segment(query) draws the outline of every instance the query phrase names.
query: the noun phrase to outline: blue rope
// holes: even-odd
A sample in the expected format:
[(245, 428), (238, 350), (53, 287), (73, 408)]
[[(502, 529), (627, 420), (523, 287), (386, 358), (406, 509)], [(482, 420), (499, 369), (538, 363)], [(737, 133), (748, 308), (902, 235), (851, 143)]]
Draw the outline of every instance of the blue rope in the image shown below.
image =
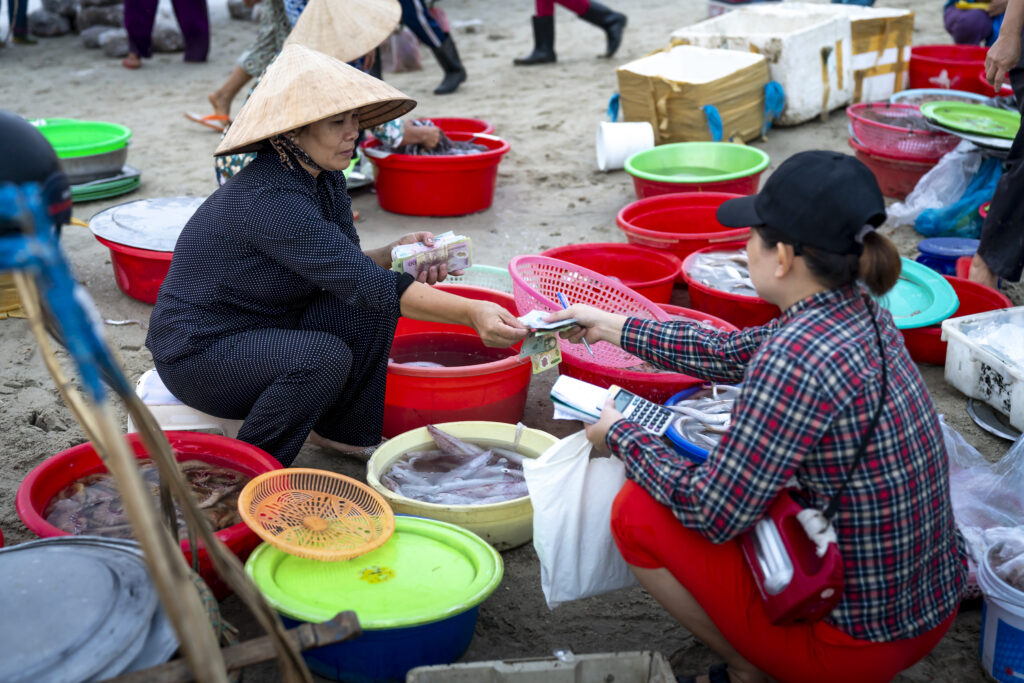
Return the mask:
[(79, 371), (83, 387), (95, 402), (102, 402), (105, 396), (103, 375), (114, 384), (113, 389), (122, 395), (132, 391), (132, 387), (115, 361), (104, 341), (102, 319), (86, 290), (74, 280), (57, 241), (57, 232), (47, 213), (38, 184), (0, 184), (0, 224), (13, 224), (21, 227), (20, 232), (0, 233), (0, 270), (21, 269), (32, 275), (71, 356)]
[(714, 105), (706, 105), (701, 108), (704, 111), (713, 141), (717, 142), (722, 141), (724, 131), (723, 122), (720, 113)]
[(765, 87), (765, 108), (764, 121), (761, 133), (763, 137), (771, 127), (773, 123), (781, 114), (785, 106), (785, 92), (781, 85), (776, 81), (769, 81)]
[(616, 92), (612, 96), (609, 101), (607, 111), (607, 116), (612, 123), (617, 121), (620, 104), (620, 94)]

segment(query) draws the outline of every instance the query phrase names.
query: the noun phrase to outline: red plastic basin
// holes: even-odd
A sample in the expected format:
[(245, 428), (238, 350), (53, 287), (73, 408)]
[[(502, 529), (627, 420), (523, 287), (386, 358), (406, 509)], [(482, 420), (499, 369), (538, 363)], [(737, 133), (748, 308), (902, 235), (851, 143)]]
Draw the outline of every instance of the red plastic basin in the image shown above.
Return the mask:
[(990, 97), (1001, 96), (1011, 96), (1015, 93), (1010, 83), (1004, 81), (1001, 86), (998, 92), (989, 85), (985, 70), (982, 68), (978, 74), (979, 88), (979, 92)]
[(650, 180), (633, 176), (635, 193), (638, 199), (642, 199), (666, 194), (691, 193), (728, 193), (740, 195), (748, 195), (755, 194), (758, 190), (762, 173), (760, 172), (751, 175), (731, 180), (701, 183), (673, 183)]
[[(614, 384), (657, 403), (663, 403), (676, 393), (686, 388), (702, 384), (704, 380), (681, 373), (651, 373), (631, 371), (627, 368), (612, 368), (569, 354), (563, 354), (563, 360), (559, 367), (560, 373), (603, 387), (608, 387)], [(736, 331), (736, 327), (727, 321), (715, 316), (697, 310), (666, 304), (658, 304), (662, 310), (672, 316), (677, 316), (706, 323), (713, 327), (727, 331)]]
[(957, 89), (991, 96), (992, 90), (986, 85), (983, 91), (977, 78), (978, 70), (984, 68), (984, 63), (988, 48), (979, 46), (963, 45), (924, 45), (912, 47), (909, 65), (909, 89), (930, 88)]
[[(389, 365), (385, 398), (383, 434), (389, 438), (427, 424), (469, 420), (481, 420), (516, 423), (523, 417), (532, 370), (530, 359), (518, 359), (519, 343), (508, 349), (492, 349), (485, 347), (473, 330), (466, 326), (418, 321), (402, 317), (399, 321), (390, 355), (397, 361)], [(513, 295), (493, 290), (465, 285), (438, 285), (438, 289), (469, 298), (497, 303), (517, 316)], [(413, 366), (403, 361), (408, 358), (427, 360), (431, 350), (439, 363), (459, 362), (472, 355), (478, 363), (456, 367), (430, 368)]]
[(705, 252), (740, 250), (746, 245), (740, 241), (727, 244), (714, 245), (693, 252), (683, 261), (682, 276), (689, 288), (690, 302), (697, 310), (719, 317), (740, 328), (762, 325), (779, 316), (781, 312), (779, 308), (761, 298), (734, 294), (711, 288), (698, 282), (689, 276), (688, 271), (697, 254)]
[(716, 212), (719, 206), (726, 201), (744, 195), (718, 192), (664, 194), (635, 201), (622, 208), (616, 218), (617, 225), (625, 234), (630, 243), (670, 252), (681, 260), (694, 251), (721, 242), (745, 240), (749, 234), (749, 228), (728, 228), (717, 221)]
[[(62, 490), (76, 480), (91, 474), (105, 472), (106, 468), (90, 442), (86, 442), (51, 456), (35, 467), (24, 479), (18, 489), (15, 501), (17, 513), (27, 528), (42, 537), (71, 535), (47, 522), (43, 513), (50, 501)], [(166, 436), (178, 460), (198, 459), (213, 465), (232, 468), (250, 477), (281, 468), (281, 464), (265, 451), (249, 444), (222, 436), (197, 432), (167, 431)], [(261, 541), (243, 522), (239, 522), (214, 534), (243, 562)], [(200, 575), (219, 599), (231, 594), (231, 589), (217, 576), (205, 549), (200, 547), (198, 553)], [(137, 458), (144, 459), (149, 457), (137, 433), (130, 433), (126, 437)], [(190, 545), (187, 540), (182, 540), (181, 547), (187, 562), (191, 563)]]
[(926, 161), (905, 159), (892, 155), (885, 155), (871, 151), (850, 138), (849, 144), (855, 151), (855, 156), (870, 169), (875, 177), (884, 196), (902, 200), (914, 189), (921, 178), (938, 163), (938, 160)]
[(617, 243), (587, 243), (557, 247), (543, 251), (542, 255), (575, 264), (609, 277), (613, 277), (636, 292), (656, 303), (667, 303), (671, 299), (673, 287), (681, 266), (681, 260), (673, 254), (636, 245)]
[[(489, 150), (478, 154), (455, 156), (424, 156), (391, 154), (381, 159), (367, 154), (375, 168), (375, 184), (378, 202), (383, 209), (397, 214), (424, 216), (454, 216), (483, 211), (492, 205), (497, 176), (497, 168), (503, 156), (511, 148), (505, 140), (489, 135), (453, 132), (448, 136), (454, 141), (464, 141), (474, 138), (474, 143), (486, 146)], [(380, 146), (380, 140), (370, 139), (363, 143), (363, 148), (370, 149)]]
[[(984, 285), (959, 277), (944, 275), (953, 287), (959, 299), (960, 305), (951, 317), (959, 317), (1013, 306), (1012, 300), (998, 291)], [(906, 347), (913, 360), (920, 363), (929, 363), (937, 365), (944, 365), (946, 356), (947, 343), (941, 340), (941, 324), (926, 327), (902, 330)], [(969, 268), (970, 257), (963, 257), (957, 262), (966, 260)]]
[(149, 304), (156, 302), (159, 289), (169, 270), (173, 252), (156, 251), (141, 249), (121, 244), (96, 236), (97, 241), (109, 248), (116, 284), (126, 295)]
[(496, 128), (489, 122), (483, 119), (454, 117), (432, 117), (428, 119), (436, 126), (442, 129), (447, 135), (453, 132), (493, 134)]

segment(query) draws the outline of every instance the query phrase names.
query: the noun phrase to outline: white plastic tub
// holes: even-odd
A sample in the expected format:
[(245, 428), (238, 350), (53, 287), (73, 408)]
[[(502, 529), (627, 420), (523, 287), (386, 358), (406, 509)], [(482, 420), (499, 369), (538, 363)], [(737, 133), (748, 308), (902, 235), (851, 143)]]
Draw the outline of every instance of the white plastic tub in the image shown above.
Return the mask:
[(990, 561), (996, 548), (992, 548), (983, 557), (978, 569), (978, 582), (984, 596), (982, 623), (979, 650), (983, 669), (997, 681), (1014, 681), (1024, 677), (1024, 593), (1000, 579), (992, 568)]
[(501, 660), (414, 668), (407, 674), (406, 683), (604, 683), (611, 681), (618, 683), (674, 683), (676, 679), (667, 659), (660, 652), (636, 652), (606, 653), (567, 656), (562, 659), (552, 658)]
[(845, 15), (827, 12), (796, 12), (783, 9), (784, 4), (758, 3), (677, 30), (670, 35), (673, 45), (691, 45), (713, 49), (725, 49), (762, 54), (767, 59), (772, 79), (781, 83), (786, 95), (786, 106), (777, 122), (781, 125), (794, 125), (805, 122), (851, 102), (853, 91), (852, 53), (850, 20)]
[(948, 342), (945, 369), (945, 380), (969, 397), (982, 400), (1008, 417), (1011, 425), (1017, 429), (1024, 430), (1024, 365), (979, 343), (975, 340), (982, 327), (992, 323), (1007, 323), (1021, 328), (1021, 344), (1024, 345), (1024, 305), (942, 321), (941, 340)]

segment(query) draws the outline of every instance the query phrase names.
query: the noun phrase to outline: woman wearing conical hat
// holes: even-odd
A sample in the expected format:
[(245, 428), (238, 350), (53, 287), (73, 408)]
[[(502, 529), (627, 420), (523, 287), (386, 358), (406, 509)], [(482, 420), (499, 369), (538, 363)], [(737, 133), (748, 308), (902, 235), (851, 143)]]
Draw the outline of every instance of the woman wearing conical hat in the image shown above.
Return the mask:
[(389, 270), (392, 246), (431, 239), (430, 233), (414, 233), (379, 249), (364, 248), (355, 229), (342, 170), (348, 166), (359, 129), (398, 117), (416, 104), (392, 87), (326, 55), (298, 45), (288, 45), (269, 68), (215, 153), (258, 151), (257, 158), (203, 203), (182, 231), (150, 321), (147, 342), (160, 377), (171, 392), (190, 407), (224, 418), (245, 419), (237, 438), (262, 448), (289, 466), (306, 438), (344, 452), (365, 455), (380, 442), (388, 358), (398, 317), (469, 325), (488, 346), (506, 347), (525, 337), (526, 329), (500, 305), (451, 295), (427, 286), (447, 276), (443, 268), (415, 278)]

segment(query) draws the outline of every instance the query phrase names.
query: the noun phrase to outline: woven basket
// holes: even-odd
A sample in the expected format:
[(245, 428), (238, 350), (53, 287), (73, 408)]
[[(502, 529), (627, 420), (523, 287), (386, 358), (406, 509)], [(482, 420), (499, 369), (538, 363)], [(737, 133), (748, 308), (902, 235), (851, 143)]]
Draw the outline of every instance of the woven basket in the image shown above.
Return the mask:
[[(523, 315), (533, 310), (556, 311), (562, 307), (554, 302), (558, 300), (558, 293), (562, 293), (570, 304), (582, 303), (613, 313), (666, 322), (671, 318), (653, 302), (618, 282), (588, 269), (557, 259), (536, 255), (526, 255), (513, 258), (509, 267), (513, 282), (513, 291), (519, 315)], [(562, 353), (593, 361), (608, 367), (633, 367), (641, 362), (638, 358), (607, 342), (592, 343), (593, 359), (583, 344), (575, 344), (559, 339)]]

